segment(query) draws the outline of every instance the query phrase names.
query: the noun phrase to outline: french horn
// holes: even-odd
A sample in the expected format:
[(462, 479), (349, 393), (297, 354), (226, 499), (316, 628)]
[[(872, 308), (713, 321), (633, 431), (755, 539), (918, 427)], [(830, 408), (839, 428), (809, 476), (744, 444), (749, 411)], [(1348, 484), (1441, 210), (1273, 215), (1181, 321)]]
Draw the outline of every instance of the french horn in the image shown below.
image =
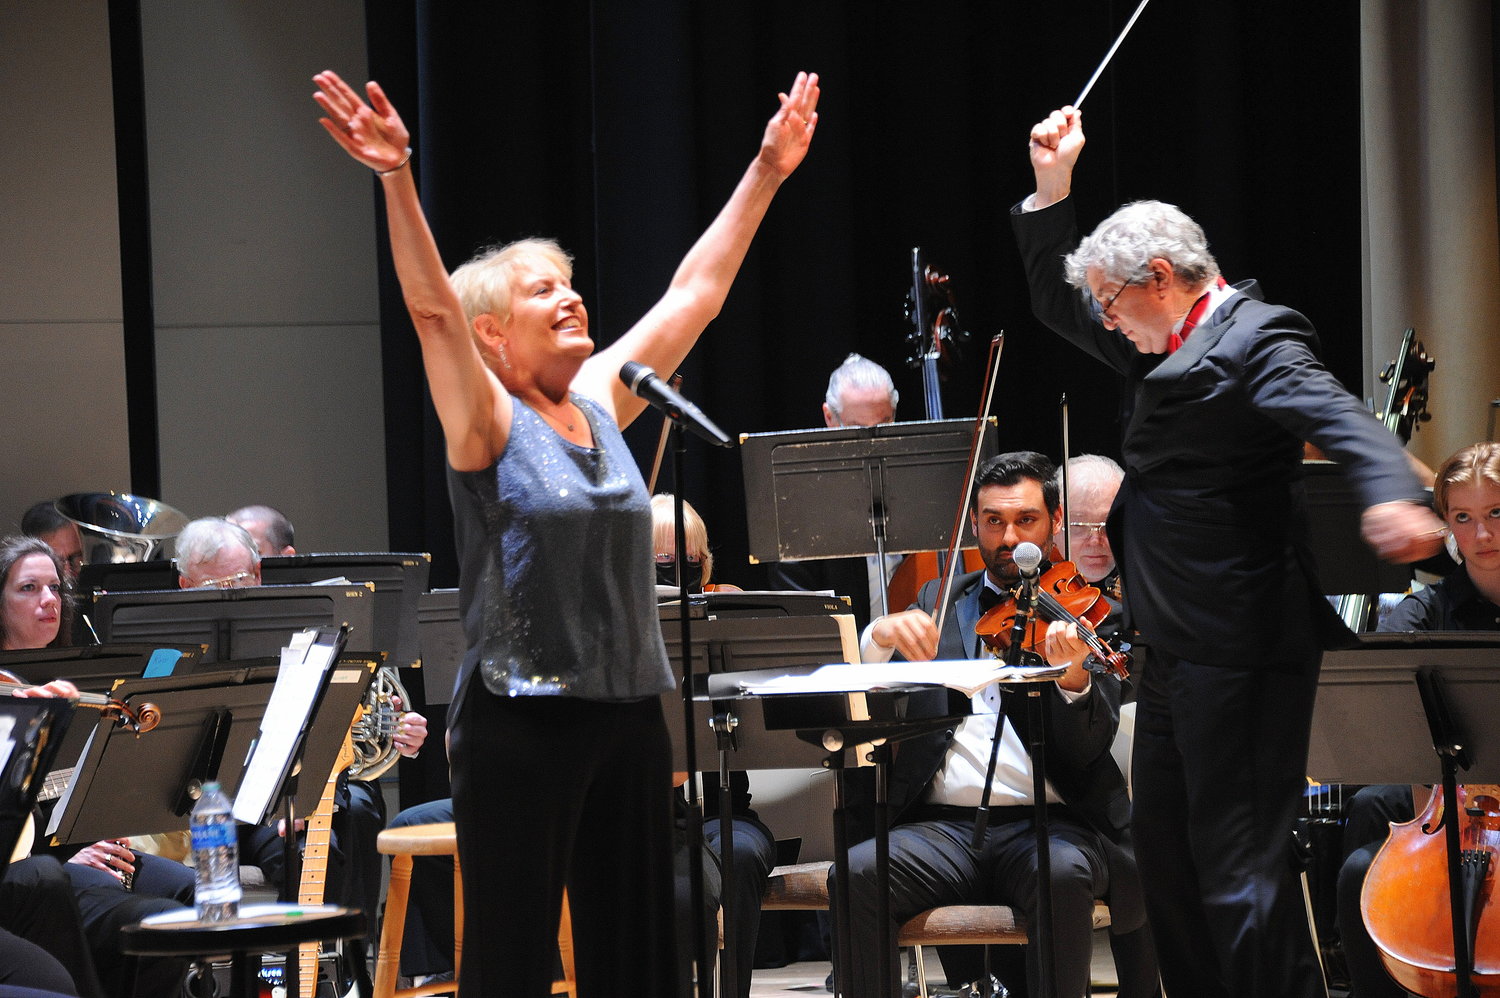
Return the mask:
[[(348, 769), (348, 777), (353, 780), (371, 781), (380, 777), (398, 761), (399, 751), (394, 740), (401, 717), (411, 700), (400, 682), (397, 669), (392, 666), (381, 666), (376, 671), (362, 703), (363, 709), (351, 732), (354, 758)], [(393, 704), (392, 697), (399, 697), (403, 706), (399, 711)]]

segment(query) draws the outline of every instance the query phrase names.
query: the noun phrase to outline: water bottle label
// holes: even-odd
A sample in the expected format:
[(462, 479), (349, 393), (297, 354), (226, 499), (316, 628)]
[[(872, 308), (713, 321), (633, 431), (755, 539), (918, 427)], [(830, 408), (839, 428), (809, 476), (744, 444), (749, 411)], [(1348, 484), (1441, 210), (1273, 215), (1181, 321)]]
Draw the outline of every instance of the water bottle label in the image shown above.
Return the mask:
[(197, 852), (219, 848), (235, 846), (237, 842), (236, 830), (232, 821), (202, 825), (194, 825), (191, 829), (192, 848)]

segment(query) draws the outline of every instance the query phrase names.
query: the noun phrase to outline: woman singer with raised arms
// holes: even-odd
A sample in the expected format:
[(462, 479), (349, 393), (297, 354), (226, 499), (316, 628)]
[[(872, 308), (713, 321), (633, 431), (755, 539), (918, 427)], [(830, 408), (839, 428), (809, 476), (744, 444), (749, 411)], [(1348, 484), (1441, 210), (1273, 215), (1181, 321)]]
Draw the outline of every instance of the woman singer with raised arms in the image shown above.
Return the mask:
[(717, 313), (777, 188), (803, 160), (816, 126), (817, 75), (799, 74), (764, 131), (760, 149), (724, 207), (682, 260), (664, 296), (623, 336), (595, 355), (584, 304), (571, 285), (570, 258), (551, 240), (527, 240), (484, 253), (448, 276), (428, 228), (410, 169), (409, 132), (377, 83), (367, 83), (368, 103), (332, 71), (316, 76), (322, 125), (348, 154), (380, 175), (395, 266), (421, 346), (426, 376), (444, 433), (460, 566), (461, 611), (468, 645), (450, 710), (452, 784), (465, 899), (466, 947), (458, 981), (464, 994), (548, 994), (562, 886), (569, 888), (579, 988), (583, 995), (676, 994), (672, 913), (670, 747), (657, 697), (674, 686), (655, 614), (649, 498), (619, 431), (645, 408), (617, 377), (627, 360), (671, 373)]

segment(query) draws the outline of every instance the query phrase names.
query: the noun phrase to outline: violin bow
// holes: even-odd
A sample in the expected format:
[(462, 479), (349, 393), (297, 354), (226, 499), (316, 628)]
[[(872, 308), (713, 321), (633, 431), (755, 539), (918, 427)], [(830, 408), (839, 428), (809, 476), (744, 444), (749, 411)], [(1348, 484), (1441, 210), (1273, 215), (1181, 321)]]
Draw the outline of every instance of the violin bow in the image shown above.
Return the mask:
[(1062, 446), (1062, 451), (1059, 477), (1060, 481), (1062, 520), (1062, 548), (1064, 561), (1071, 561), (1070, 540), (1069, 478), (1068, 463), (1070, 458), (1069, 421), (1069, 411), (1067, 395), (1063, 392), (1060, 402), (1060, 411)]
[(975, 475), (985, 428), (989, 420), (998, 374), (998, 367), (1004, 336), (1003, 331), (992, 338), (986, 369), (986, 381), (972, 438), (966, 472), (950, 539), (946, 569), (937, 594), (935, 622), (938, 634), (942, 633), (948, 602), (948, 595), (954, 578), (963, 536), (963, 519)]
[(1080, 109), (1085, 99), (1123, 41), (1150, 0), (1142, 0), (1139, 4), (1114, 42), (1072, 105), (1075, 110)]

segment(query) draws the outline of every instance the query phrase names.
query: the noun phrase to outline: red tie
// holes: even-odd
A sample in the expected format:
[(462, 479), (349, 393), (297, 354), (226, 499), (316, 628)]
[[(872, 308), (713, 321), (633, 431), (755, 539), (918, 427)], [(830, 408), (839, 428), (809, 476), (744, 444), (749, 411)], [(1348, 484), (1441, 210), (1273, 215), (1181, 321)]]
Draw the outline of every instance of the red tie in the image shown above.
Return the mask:
[[(1206, 293), (1195, 302), (1184, 322), (1181, 331), (1170, 334), (1166, 353), (1171, 354), (1181, 347), (1183, 343), (1196, 326), (1203, 318), (1208, 306), (1210, 295)], [(1221, 289), (1227, 287), (1227, 283), (1221, 275), (1217, 281), (1217, 287)]]

